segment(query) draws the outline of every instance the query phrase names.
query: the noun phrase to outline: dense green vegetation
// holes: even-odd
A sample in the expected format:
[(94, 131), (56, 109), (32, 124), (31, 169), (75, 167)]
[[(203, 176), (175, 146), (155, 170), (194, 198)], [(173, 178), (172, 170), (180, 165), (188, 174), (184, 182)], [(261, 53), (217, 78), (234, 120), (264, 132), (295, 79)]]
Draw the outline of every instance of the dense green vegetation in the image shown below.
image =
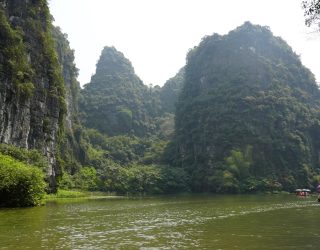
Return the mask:
[[(96, 71), (90, 82), (81, 89), (77, 80), (78, 71), (74, 63), (74, 53), (70, 48), (67, 36), (58, 28), (52, 26), (52, 21), (46, 1), (6, 1), (0, 0), (0, 122), (0, 141), (29, 149), (0, 144), (0, 185), (1, 206), (27, 206), (39, 204), (44, 190), (55, 191), (58, 184), (61, 195), (69, 196), (68, 190), (101, 191), (122, 194), (171, 193), (185, 191), (229, 193), (292, 190), (299, 187), (310, 188), (320, 179), (320, 93), (312, 73), (302, 65), (299, 58), (281, 38), (273, 36), (269, 28), (253, 25), (248, 22), (226, 35), (222, 36), (215, 34), (203, 38), (200, 44), (188, 52), (186, 65), (162, 87), (144, 85), (136, 74), (130, 61), (113, 47), (105, 47), (98, 61)], [(306, 23), (310, 25), (318, 20), (319, 1), (305, 1)], [(43, 178), (51, 185), (45, 187)]]
[(82, 129), (78, 115), (78, 104), (80, 92), (80, 86), (77, 80), (78, 72), (74, 62), (74, 52), (71, 48), (67, 39), (67, 35), (62, 33), (59, 27), (53, 27), (52, 31), (59, 62), (62, 67), (62, 72), (66, 93), (66, 113), (64, 121), (63, 131), (60, 135), (58, 139), (59, 140), (57, 148), (57, 158), (61, 172), (72, 174), (78, 171), (84, 161), (86, 153), (82, 142)]
[(91, 82), (85, 86), (81, 92), (80, 105), (80, 116), (83, 123), (86, 127), (95, 129), (110, 136), (122, 135), (126, 135), (142, 137), (147, 137), (155, 135), (168, 138), (172, 134), (174, 106), (183, 84), (183, 70), (165, 84), (163, 88), (144, 85), (135, 73), (130, 61), (124, 57), (124, 55), (113, 47), (105, 47), (97, 64), (96, 74), (92, 76)]
[(146, 135), (155, 129), (151, 114), (155, 105), (149, 97), (152, 93), (135, 74), (130, 61), (123, 56), (123, 54), (112, 47), (105, 47), (97, 64), (96, 74), (92, 78), (90, 83), (86, 85), (81, 93), (82, 97), (80, 103), (81, 114), (84, 125), (90, 128), (94, 128), (109, 135), (118, 135), (122, 134), (142, 136)]
[(28, 97), (32, 96), (33, 92), (34, 86), (31, 80), (33, 72), (30, 66), (27, 61), (26, 50), (25, 46), (23, 42), (23, 34), (21, 30), (14, 30), (9, 24), (5, 14), (4, 10), (0, 8), (0, 79), (2, 80), (7, 79), (12, 82), (18, 94), (24, 97)]
[[(40, 92), (45, 95), (48, 105), (59, 105), (59, 125), (60, 130), (63, 129), (64, 116), (66, 112), (65, 93), (65, 88), (60, 65), (57, 57), (57, 53), (54, 41), (52, 35), (52, 28), (53, 30), (52, 20), (46, 0), (38, 0), (40, 1), (35, 1), (27, 5), (20, 4), (21, 10), (25, 12), (25, 21), (17, 24), (15, 28), (23, 30), (24, 38), (28, 53), (30, 54), (31, 65), (35, 74), (34, 75), (34, 81), (36, 84), (36, 88), (37, 92)], [(38, 79), (42, 77), (48, 81), (48, 86), (44, 86)], [(16, 3), (12, 3), (13, 6), (8, 7), (14, 8), (17, 13), (20, 13)], [(50, 114), (49, 118), (55, 114)], [(49, 128), (51, 131), (53, 128)]]
[[(12, 207), (29, 206), (39, 205), (45, 193), (46, 185), (44, 181), (44, 175), (41, 170), (35, 167), (16, 160), (12, 157), (0, 153), (0, 206)], [(21, 157), (25, 157), (25, 152), (23, 152)]]
[(320, 132), (319, 99), (320, 93), (311, 72), (301, 65), (299, 58), (281, 38), (274, 37), (268, 28), (246, 23), (223, 37), (216, 34), (204, 38), (199, 46), (189, 52), (185, 69), (185, 84), (179, 99), (176, 115), (176, 135), (171, 149), (172, 163), (185, 169), (191, 178), (191, 186), (193, 191), (233, 192), (241, 192), (279, 190), (293, 190), (298, 187), (313, 187), (313, 176), (319, 172), (319, 136)]
[(52, 34), (52, 20), (46, 0), (29, 1), (15, 0), (10, 1), (0, 0), (0, 100), (1, 104), (0, 121), (0, 141), (29, 149), (39, 149), (48, 159), (47, 169), (48, 179), (53, 192), (56, 187), (56, 179), (61, 172), (56, 160), (59, 151), (58, 142), (64, 131), (64, 124), (66, 112), (65, 83), (62, 75), (61, 68)]
[(74, 173), (70, 173), (62, 179), (61, 184), (63, 188), (83, 188), (87, 190), (98, 190), (111, 192), (136, 194), (141, 193), (164, 193), (188, 190), (187, 177), (183, 169), (173, 169), (162, 160), (165, 149), (173, 133), (174, 127), (174, 106), (183, 83), (183, 70), (165, 84), (163, 88), (144, 85), (136, 75), (130, 61), (125, 58), (123, 54), (112, 47), (105, 47), (97, 64), (96, 74), (92, 78), (90, 83), (84, 86), (80, 100), (81, 120), (88, 129), (82, 129), (82, 143), (86, 149), (86, 158), (83, 163), (85, 167)]
[(176, 103), (177, 101), (184, 84), (184, 78), (185, 70), (183, 67), (174, 77), (169, 79), (164, 85), (161, 89), (160, 94), (162, 112), (166, 113), (170, 113), (174, 114), (175, 113)]
[(32, 149), (34, 150), (29, 150), (21, 148), (18, 148), (14, 146), (5, 144), (0, 144), (0, 154), (9, 156), (17, 160), (18, 161), (35, 166), (45, 172), (48, 164), (47, 160), (38, 150)]
[[(81, 104), (84, 123), (89, 126), (115, 137), (111, 137), (83, 128), (78, 119), (78, 100), (80, 89), (76, 80), (77, 70), (74, 64), (74, 55), (69, 46), (66, 35), (61, 32), (59, 28), (53, 28), (45, 0), (40, 2), (21, 5), (11, 2), (1, 13), (1, 39), (3, 51), (0, 52), (2, 81), (11, 81), (25, 92), (24, 96), (31, 97), (34, 89), (37, 94), (32, 102), (38, 99), (54, 106), (59, 102), (61, 106), (59, 114), (47, 112), (43, 118), (41, 113), (36, 121), (43, 124), (42, 130), (47, 136), (41, 139), (49, 142), (55, 139), (55, 135), (51, 133), (54, 126), (52, 115), (59, 116), (60, 129), (56, 139), (55, 154), (57, 162), (54, 168), (55, 179), (60, 183), (60, 187), (73, 188), (88, 190), (101, 190), (122, 193), (162, 192), (166, 187), (159, 188), (164, 176), (169, 170), (165, 172), (166, 167), (161, 166), (161, 154), (173, 130), (173, 115), (166, 113), (163, 117), (159, 116), (161, 107), (160, 102), (160, 87), (146, 87), (135, 74), (130, 62), (119, 52), (112, 48), (105, 48), (98, 65), (97, 72), (88, 88), (82, 92)], [(39, 153), (35, 151), (24, 151), (14, 147), (3, 146), (4, 153), (28, 163), (31, 156), (37, 158)], [(19, 17), (10, 22), (7, 17), (8, 13), (15, 15), (23, 12), (23, 20)], [(40, 108), (34, 102), (31, 113), (35, 114)], [(47, 80), (45, 87), (40, 83), (40, 79)], [(43, 147), (43, 143), (36, 143), (33, 147)], [(161, 139), (154, 134), (160, 130)], [(42, 167), (47, 168), (48, 162), (43, 162)], [(153, 134), (152, 138), (144, 137)], [(162, 130), (157, 129), (157, 123)], [(93, 105), (91, 101), (99, 103)], [(36, 132), (32, 126), (32, 133)], [(50, 182), (54, 181), (51, 176)], [(101, 142), (97, 141), (102, 138)]]
[(186, 180), (187, 176), (183, 170), (172, 169), (169, 165), (165, 165), (161, 157), (168, 142), (157, 138), (141, 138), (133, 136), (121, 135), (112, 137), (105, 135), (94, 129), (83, 130), (83, 144), (86, 149), (86, 158), (82, 167), (73, 172), (65, 172), (60, 183), (60, 187), (64, 189), (80, 189), (90, 191), (100, 191), (111, 192), (121, 194), (162, 193), (178, 191), (185, 191), (188, 189)]

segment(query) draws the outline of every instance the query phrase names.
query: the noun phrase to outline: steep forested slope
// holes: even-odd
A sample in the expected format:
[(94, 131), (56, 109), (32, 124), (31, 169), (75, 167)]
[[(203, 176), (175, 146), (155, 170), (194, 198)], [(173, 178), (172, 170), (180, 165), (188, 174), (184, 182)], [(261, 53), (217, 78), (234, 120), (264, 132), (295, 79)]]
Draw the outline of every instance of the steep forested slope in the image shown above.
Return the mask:
[(51, 28), (51, 18), (46, 0), (31, 1), (15, 0), (0, 0), (0, 142), (10, 144), (29, 149), (35, 148), (41, 150), (48, 160), (49, 166), (47, 171), (50, 178), (51, 186), (55, 186), (55, 176), (59, 171), (56, 162), (56, 151), (57, 139), (63, 126), (64, 115), (66, 111), (64, 84), (52, 37)]
[(174, 114), (175, 113), (176, 103), (183, 87), (184, 81), (184, 77), (185, 71), (183, 67), (175, 76), (171, 78), (165, 83), (161, 89), (160, 94), (161, 105), (161, 109), (163, 113), (170, 113)]
[(84, 163), (86, 156), (86, 150), (82, 143), (82, 133), (83, 129), (79, 119), (78, 105), (80, 92), (80, 86), (77, 80), (78, 72), (74, 62), (74, 51), (70, 47), (67, 35), (62, 33), (59, 27), (52, 27), (52, 34), (56, 49), (59, 63), (61, 68), (63, 80), (64, 80), (66, 109), (65, 118), (63, 124), (63, 132), (59, 138), (57, 154), (61, 171), (65, 171), (71, 173), (78, 171), (82, 163)]
[(83, 113), (83, 121), (86, 126), (90, 128), (95, 128), (104, 133), (111, 135), (117, 135), (122, 134), (142, 136), (146, 135), (154, 130), (154, 125), (152, 117), (156, 111), (156, 102), (151, 98), (152, 94), (152, 90), (145, 86), (135, 73), (130, 61), (125, 58), (123, 54), (112, 47), (105, 47), (97, 64), (96, 74), (92, 78), (90, 83), (85, 86), (82, 92), (82, 98), (80, 104), (80, 108)]
[[(32, 194), (33, 185), (23, 191), (32, 195), (24, 203), (7, 201), (3, 204), (37, 204), (43, 193), (44, 185), (41, 172), (46, 172), (51, 189), (55, 191), (57, 179), (62, 188), (111, 191), (122, 193), (164, 193), (191, 190), (195, 191), (236, 192), (279, 190), (292, 190), (297, 187), (311, 187), (314, 177), (320, 173), (320, 93), (312, 73), (302, 65), (299, 58), (281, 38), (274, 37), (268, 28), (254, 25), (248, 22), (223, 37), (216, 34), (204, 38), (200, 44), (189, 52), (186, 65), (162, 87), (145, 86), (135, 73), (131, 62), (113, 47), (104, 47), (90, 83), (80, 90), (73, 54), (66, 35), (53, 26), (46, 1), (0, 0), (0, 144), (0, 161), (2, 168), (0, 183), (0, 197), (16, 197), (24, 185), (23, 181), (31, 178), (28, 170), (35, 169), (40, 196), (36, 197)], [(7, 172), (15, 170), (15, 165), (17, 170), (10, 184), (13, 188), (7, 188), (7, 181), (3, 181)]]
[[(186, 185), (182, 182), (185, 178), (184, 170), (177, 179), (178, 170), (172, 170), (167, 166), (162, 165), (162, 154), (173, 132), (174, 110), (174, 104), (177, 98), (181, 83), (182, 73), (173, 78), (162, 89), (158, 86), (147, 88), (135, 73), (130, 61), (120, 52), (113, 47), (105, 47), (97, 64), (96, 74), (92, 78), (90, 83), (84, 86), (80, 99), (80, 116), (83, 123), (87, 128), (83, 130), (87, 156), (85, 160), (85, 166), (91, 166), (90, 170), (97, 179), (94, 185), (91, 185), (91, 189), (96, 189), (123, 193), (168, 192), (185, 189)], [(82, 168), (79, 173), (73, 174), (67, 180), (63, 179), (61, 184), (68, 187), (72, 185), (79, 186), (79, 176), (86, 168)]]
[[(59, 28), (53, 27), (47, 1), (0, 0), (0, 143), (1, 163), (3, 167), (2, 177), (6, 175), (7, 167), (13, 161), (15, 166), (25, 166), (21, 171), (17, 168), (17, 174), (10, 185), (14, 188), (7, 188), (8, 182), (1, 177), (0, 182), (1, 197), (12, 195), (13, 200), (17, 195), (13, 189), (24, 186), (23, 193), (30, 193), (35, 202), (5, 200), (0, 205), (15, 204), (19, 206), (37, 204), (39, 196), (35, 198), (30, 188), (23, 181), (29, 179), (28, 166), (33, 174), (32, 168), (38, 168), (47, 175), (50, 190), (55, 192), (58, 180), (60, 187), (123, 192), (161, 192), (167, 188), (163, 178), (171, 171), (163, 166), (155, 166), (161, 162), (161, 155), (172, 132), (173, 108), (162, 108), (162, 103), (175, 103), (170, 98), (170, 90), (176, 91), (177, 87), (172, 82), (164, 95), (160, 87), (148, 87), (136, 76), (129, 60), (113, 48), (105, 48), (97, 65), (97, 70), (91, 81), (82, 92), (81, 107), (83, 121), (86, 126), (94, 129), (88, 129), (80, 123), (78, 106), (80, 94), (80, 86), (76, 79), (78, 73), (74, 61), (74, 54), (69, 45), (66, 34), (63, 34)], [(43, 189), (43, 183), (38, 183)], [(46, 156), (43, 160), (40, 155)], [(158, 188), (161, 182), (162, 188)]]
[(312, 73), (302, 65), (299, 58), (281, 38), (273, 36), (269, 28), (253, 25), (248, 22), (224, 36), (216, 34), (204, 38), (199, 46), (189, 52), (185, 69), (185, 84), (178, 102), (176, 116), (176, 134), (171, 155), (173, 162), (187, 170), (191, 178), (192, 189), (198, 191), (229, 192), (280, 189), (292, 190), (296, 187), (307, 187), (311, 185), (313, 174), (319, 172), (320, 129), (319, 108), (319, 91)]

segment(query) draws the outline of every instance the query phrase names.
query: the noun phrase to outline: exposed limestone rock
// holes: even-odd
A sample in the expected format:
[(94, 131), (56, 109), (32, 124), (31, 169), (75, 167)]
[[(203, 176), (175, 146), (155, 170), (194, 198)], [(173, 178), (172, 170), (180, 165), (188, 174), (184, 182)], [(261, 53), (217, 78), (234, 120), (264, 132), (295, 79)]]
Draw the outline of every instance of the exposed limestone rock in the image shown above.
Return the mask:
[[(39, 149), (48, 159), (48, 180), (53, 191), (57, 185), (55, 180), (60, 171), (56, 161), (57, 139), (59, 132), (63, 125), (62, 123), (65, 111), (64, 102), (64, 87), (60, 67), (56, 58), (54, 48), (54, 44), (51, 35), (50, 15), (46, 1), (42, 0), (29, 2), (25, 0), (0, 0), (0, 24), (2, 28), (0, 32), (0, 38), (1, 42), (0, 51), (0, 143), (5, 143), (28, 149)], [(12, 51), (10, 55), (8, 51)], [(9, 46), (11, 50), (7, 49)]]

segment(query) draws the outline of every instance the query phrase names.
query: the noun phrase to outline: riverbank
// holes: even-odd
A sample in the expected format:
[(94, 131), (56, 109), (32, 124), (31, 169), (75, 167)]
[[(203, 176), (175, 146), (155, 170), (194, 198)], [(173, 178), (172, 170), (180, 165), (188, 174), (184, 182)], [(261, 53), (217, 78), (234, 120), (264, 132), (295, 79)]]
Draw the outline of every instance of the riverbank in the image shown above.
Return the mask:
[(250, 194), (237, 194), (239, 195), (231, 194), (220, 194), (200, 193), (194, 194), (196, 193), (180, 193), (168, 195), (155, 195), (151, 196), (145, 195), (120, 195), (115, 193), (109, 192), (94, 191), (72, 190), (64, 190), (62, 189), (57, 191), (57, 193), (53, 194), (47, 194), (42, 201), (42, 205), (44, 205), (48, 202), (69, 202), (78, 201), (106, 199), (125, 199), (150, 198), (173, 197), (180, 197), (199, 196), (197, 197), (211, 196), (213, 195), (218, 197), (221, 196), (232, 196), (236, 197), (243, 196), (258, 196), (256, 195), (266, 196), (273, 195), (286, 197), (287, 196), (295, 196), (298, 198), (312, 200), (318, 201), (317, 200), (318, 195), (314, 193), (307, 196), (298, 196), (294, 193), (286, 192), (285, 191), (279, 192), (269, 192)]
[(77, 190), (58, 190), (57, 193), (53, 194), (47, 194), (44, 199), (44, 202), (51, 201), (67, 199), (97, 199), (102, 198), (100, 199), (111, 198), (109, 199), (118, 198), (124, 198), (124, 196), (120, 196), (113, 193), (105, 192), (99, 192), (97, 191), (93, 192)]

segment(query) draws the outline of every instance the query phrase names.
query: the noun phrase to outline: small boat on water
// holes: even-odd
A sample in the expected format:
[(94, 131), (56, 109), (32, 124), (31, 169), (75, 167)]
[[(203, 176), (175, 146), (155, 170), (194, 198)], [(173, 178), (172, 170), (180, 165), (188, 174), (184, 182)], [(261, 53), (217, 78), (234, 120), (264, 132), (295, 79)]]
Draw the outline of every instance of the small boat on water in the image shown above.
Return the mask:
[(305, 197), (310, 195), (311, 191), (310, 189), (296, 189), (295, 191), (297, 196), (300, 196)]

